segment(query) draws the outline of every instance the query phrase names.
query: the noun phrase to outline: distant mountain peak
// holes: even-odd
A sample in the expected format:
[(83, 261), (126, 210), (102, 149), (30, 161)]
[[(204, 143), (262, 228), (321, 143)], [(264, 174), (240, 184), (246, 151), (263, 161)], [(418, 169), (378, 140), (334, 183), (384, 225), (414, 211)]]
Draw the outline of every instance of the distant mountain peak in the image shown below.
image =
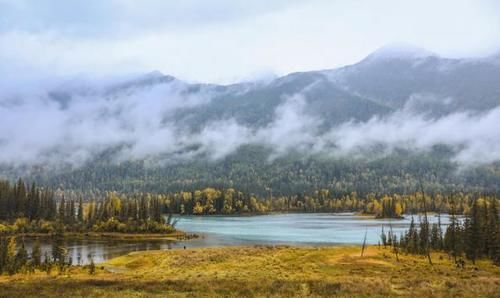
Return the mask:
[(151, 79), (163, 77), (165, 76), (161, 71), (155, 70), (150, 72), (149, 72), (143, 75), (142, 78), (147, 79), (147, 78)]
[(369, 55), (363, 60), (368, 61), (376, 61), (392, 59), (420, 59), (430, 57), (435, 57), (439, 55), (420, 47), (411, 44), (403, 43), (391, 43), (380, 48), (376, 50)]
[(139, 77), (134, 80), (133, 81), (137, 83), (144, 83), (148, 84), (159, 83), (165, 83), (173, 81), (177, 80), (176, 79), (176, 78), (172, 76), (163, 74), (163, 73), (157, 70), (156, 70), (149, 72)]

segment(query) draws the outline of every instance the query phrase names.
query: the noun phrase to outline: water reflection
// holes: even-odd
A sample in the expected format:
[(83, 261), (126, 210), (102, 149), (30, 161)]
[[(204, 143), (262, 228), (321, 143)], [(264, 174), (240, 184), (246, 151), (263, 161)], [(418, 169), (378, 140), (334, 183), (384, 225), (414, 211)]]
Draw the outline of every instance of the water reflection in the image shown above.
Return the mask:
[[(91, 256), (95, 263), (100, 263), (106, 260), (136, 251), (155, 250), (161, 250), (170, 249), (174, 247), (178, 247), (181, 244), (166, 240), (123, 240), (101, 239), (67, 239), (65, 243), (68, 253), (68, 257), (74, 265), (84, 265), (89, 263)], [(37, 239), (41, 243), (42, 257), (46, 253), (51, 257), (52, 247), (52, 243), (50, 238), (42, 237)], [(36, 239), (30, 238), (25, 238), (24, 241), (28, 252), (31, 252), (32, 246)]]

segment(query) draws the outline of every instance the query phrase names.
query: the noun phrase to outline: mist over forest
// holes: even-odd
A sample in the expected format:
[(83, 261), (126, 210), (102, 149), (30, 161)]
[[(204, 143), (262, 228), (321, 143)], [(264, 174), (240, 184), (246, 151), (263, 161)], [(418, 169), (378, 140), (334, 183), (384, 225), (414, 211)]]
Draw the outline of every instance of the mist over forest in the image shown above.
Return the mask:
[[(149, 189), (146, 185), (171, 180), (163, 186), (152, 188), (157, 191), (215, 184), (225, 187), (238, 187), (261, 193), (271, 187), (285, 192), (322, 187), (333, 188), (342, 180), (359, 180), (348, 175), (358, 176), (370, 169), (380, 174), (388, 183), (405, 180), (404, 175), (420, 176), (432, 183), (495, 191), (500, 183), (500, 131), (497, 127), (500, 116), (500, 90), (496, 81), (500, 74), (500, 61), (496, 55), (484, 58), (456, 59), (444, 58), (415, 46), (403, 45), (389, 45), (374, 52), (358, 63), (335, 69), (294, 73), (272, 79), (249, 81), (227, 85), (189, 82), (155, 71), (141, 75), (118, 75), (95, 78), (88, 76), (29, 78), (4, 81), (0, 99), (0, 162), (3, 175), (13, 177), (21, 175), (55, 186), (74, 187), (78, 176), (88, 172), (107, 173), (105, 179), (96, 179), (99, 190), (114, 187), (130, 190)], [(114, 184), (122, 167), (133, 180), (144, 180), (146, 173), (171, 173), (164, 178), (157, 177), (150, 181), (143, 181), (141, 188)], [(263, 183), (267, 175), (262, 169), (275, 166), (281, 181)], [(311, 163), (323, 164), (319, 173), (302, 176), (301, 171), (309, 172)], [(240, 177), (249, 169), (253, 179)], [(198, 172), (188, 183), (187, 173)], [(357, 188), (353, 185), (339, 188), (348, 191)], [(479, 175), (489, 177), (477, 184)], [(290, 170), (296, 177), (284, 178)], [(447, 164), (445, 168), (434, 169), (438, 164)], [(383, 159), (387, 166), (378, 166)], [(348, 167), (339, 172), (336, 167)]]

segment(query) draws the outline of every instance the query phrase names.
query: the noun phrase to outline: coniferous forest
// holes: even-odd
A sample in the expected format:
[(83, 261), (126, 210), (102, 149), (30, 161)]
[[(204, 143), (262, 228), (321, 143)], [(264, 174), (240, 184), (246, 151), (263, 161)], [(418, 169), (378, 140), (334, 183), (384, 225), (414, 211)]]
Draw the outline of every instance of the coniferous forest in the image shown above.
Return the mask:
[[(19, 231), (32, 231), (26, 223), (38, 221), (43, 222), (59, 222), (66, 225), (69, 230), (78, 230), (91, 229), (130, 232), (137, 231), (147, 232), (162, 231), (161, 226), (164, 222), (163, 215), (168, 214), (190, 215), (251, 214), (262, 214), (272, 212), (356, 212), (363, 214), (373, 215), (379, 218), (396, 218), (425, 211), (443, 213), (468, 214), (476, 201), (480, 200), (494, 201), (499, 199), (495, 194), (456, 192), (450, 193), (427, 193), (416, 191), (410, 194), (369, 193), (365, 196), (360, 196), (355, 192), (343, 195), (336, 195), (325, 189), (315, 191), (310, 194), (300, 194), (288, 196), (269, 194), (263, 197), (238, 191), (232, 188), (225, 189), (207, 188), (200, 190), (169, 193), (146, 193), (122, 194), (115, 192), (93, 192), (90, 196), (85, 192), (55, 190), (43, 187), (37, 187), (34, 183), (29, 185), (21, 179), (14, 183), (7, 181), (0, 181), (0, 220), (13, 222), (17, 221)], [(118, 228), (118, 223), (126, 223), (127, 228)], [(154, 224), (161, 224), (157, 228)], [(40, 230), (47, 231), (39, 226)]]
[(84, 202), (82, 198), (76, 199), (68, 199), (63, 195), (59, 198), (54, 197), (54, 190), (39, 188), (34, 184), (28, 187), (20, 178), (17, 183), (11, 184), (6, 181), (0, 182), (0, 221), (7, 223), (4, 225), (0, 224), (0, 233), (6, 234), (15, 233), (53, 233), (60, 225), (64, 231), (82, 232), (86, 231), (136, 233), (168, 233), (175, 230), (172, 226), (164, 217), (167, 211), (164, 198), (159, 195), (153, 196), (149, 194), (131, 198), (121, 197), (113, 193), (109, 193), (106, 198), (97, 202), (92, 200)]
[[(211, 188), (190, 192), (159, 194), (134, 194), (130, 196), (109, 192), (100, 201), (93, 198), (70, 198), (61, 193), (59, 198), (54, 190), (38, 187), (34, 184), (28, 185), (20, 178), (16, 183), (0, 181), (0, 269), (12, 274), (20, 270), (31, 270), (35, 267), (50, 270), (51, 263), (58, 264), (63, 269), (66, 263), (62, 241), (65, 232), (169, 233), (175, 230), (171, 214), (186, 215), (196, 215), (237, 214), (277, 212), (357, 212), (382, 218), (398, 218), (411, 215), (412, 221), (408, 231), (401, 235), (394, 234), (391, 227), (382, 228), (381, 243), (384, 247), (390, 246), (395, 254), (402, 253), (429, 255), (430, 251), (445, 251), (459, 264), (463, 257), (475, 262), (477, 258), (488, 258), (498, 265), (500, 258), (500, 231), (498, 207), (500, 200), (493, 195), (456, 193), (448, 194), (427, 194), (423, 191), (407, 195), (370, 194), (364, 198), (354, 194), (338, 197), (331, 196), (327, 190), (316, 191), (310, 196), (271, 197), (263, 198), (241, 193), (233, 189), (219, 190)], [(52, 258), (46, 257), (42, 267), (39, 249), (35, 246), (29, 257), (23, 244), (17, 249), (15, 234), (43, 233), (52, 235), (54, 243)], [(452, 220), (444, 231), (440, 222), (431, 226), (427, 219), (427, 212), (450, 214)], [(419, 224), (414, 223), (414, 216), (419, 216)]]
[(474, 200), (470, 209), (464, 218), (457, 219), (455, 205), (452, 205), (450, 212), (451, 220), (450, 224), (445, 228), (442, 227), (440, 222), (430, 225), (428, 221), (427, 214), (419, 215), (419, 224), (414, 223), (413, 215), (409, 230), (399, 236), (392, 232), (392, 227), (386, 227), (386, 230), (382, 229), (380, 245), (391, 247), (394, 254), (402, 253), (415, 254), (427, 256), (430, 264), (432, 265), (432, 261), (430, 255), (430, 251), (441, 251), (445, 252), (452, 258), (457, 267), (463, 267), (465, 263), (464, 259), (470, 260), (474, 264), (477, 259), (484, 258), (489, 259), (497, 265), (500, 265), (500, 231), (498, 205), (498, 199), (488, 199), (481, 198)]

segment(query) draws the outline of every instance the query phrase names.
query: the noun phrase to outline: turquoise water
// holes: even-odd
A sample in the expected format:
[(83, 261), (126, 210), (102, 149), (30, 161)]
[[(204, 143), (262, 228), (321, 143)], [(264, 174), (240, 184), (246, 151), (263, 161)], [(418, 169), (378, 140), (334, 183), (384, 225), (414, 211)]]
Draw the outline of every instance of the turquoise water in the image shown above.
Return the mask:
[[(394, 233), (398, 235), (410, 227), (411, 215), (401, 219), (376, 219), (355, 215), (351, 213), (333, 214), (301, 214), (282, 214), (255, 216), (244, 216), (240, 217), (230, 216), (197, 216), (181, 217), (177, 225), (178, 229), (188, 232), (202, 234), (204, 238), (185, 243), (189, 246), (214, 246), (260, 244), (269, 245), (281, 244), (298, 245), (337, 245), (362, 244), (366, 231), (367, 243), (378, 244), (382, 227), (387, 231), (392, 227)], [(444, 231), (448, 222), (448, 216), (442, 214), (441, 221)], [(438, 222), (438, 216), (428, 216), (430, 223)], [(419, 223), (419, 216), (414, 216), (415, 223)]]

